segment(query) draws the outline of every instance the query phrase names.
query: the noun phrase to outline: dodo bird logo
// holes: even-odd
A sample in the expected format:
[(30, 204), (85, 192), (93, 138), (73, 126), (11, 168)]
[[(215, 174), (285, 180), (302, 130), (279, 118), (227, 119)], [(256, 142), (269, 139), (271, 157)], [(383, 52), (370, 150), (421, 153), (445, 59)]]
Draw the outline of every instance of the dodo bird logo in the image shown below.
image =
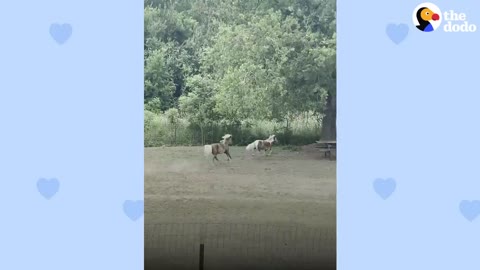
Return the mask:
[(425, 3), (418, 5), (415, 9), (413, 13), (413, 21), (417, 29), (418, 29), (424, 32), (431, 32), (437, 29), (440, 25), (442, 20), (441, 16), (441, 12), (439, 8), (435, 5), (431, 3)]

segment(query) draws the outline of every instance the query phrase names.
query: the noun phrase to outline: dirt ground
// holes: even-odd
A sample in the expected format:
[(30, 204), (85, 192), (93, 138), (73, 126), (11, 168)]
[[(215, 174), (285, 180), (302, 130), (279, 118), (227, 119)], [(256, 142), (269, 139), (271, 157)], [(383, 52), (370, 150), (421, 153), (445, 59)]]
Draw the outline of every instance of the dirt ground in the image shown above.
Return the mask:
[(325, 227), (336, 228), (336, 161), (325, 159), (323, 155), (311, 146), (285, 150), (280, 146), (276, 146), (271, 156), (256, 155), (255, 157), (245, 153), (245, 147), (231, 147), (232, 160), (228, 163), (225, 155), (219, 156), (220, 162), (213, 164), (211, 158), (204, 158), (203, 147), (173, 147), (145, 148), (145, 224), (172, 223), (240, 223), (263, 224), (299, 224), (311, 227)]
[(210, 157), (205, 159), (202, 147), (177, 147), (145, 148), (145, 269), (198, 269), (199, 243), (205, 243), (205, 270), (226, 269), (336, 269), (336, 161), (327, 160), (318, 150), (311, 146), (287, 150), (277, 146), (271, 156), (245, 154), (245, 147), (231, 147), (232, 160), (227, 163), (225, 155), (219, 156), (220, 162), (213, 163)]

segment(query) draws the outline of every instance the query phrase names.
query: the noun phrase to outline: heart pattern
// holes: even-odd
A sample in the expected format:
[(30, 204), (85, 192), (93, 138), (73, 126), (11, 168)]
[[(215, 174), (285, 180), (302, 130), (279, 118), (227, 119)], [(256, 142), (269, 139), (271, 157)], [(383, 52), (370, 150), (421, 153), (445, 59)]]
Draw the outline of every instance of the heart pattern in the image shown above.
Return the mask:
[(375, 191), (381, 198), (385, 200), (391, 196), (395, 190), (396, 188), (396, 181), (392, 178), (390, 178), (384, 179), (379, 178), (374, 180), (373, 185)]
[(72, 33), (72, 27), (70, 24), (66, 23), (62, 24), (55, 23), (50, 26), (50, 34), (55, 41), (59, 44), (61, 45), (65, 43), (70, 37)]
[(59, 190), (60, 183), (59, 183), (58, 179), (55, 178), (49, 179), (42, 178), (37, 181), (37, 189), (39, 192), (44, 198), (48, 200), (52, 198)]
[(460, 202), (459, 207), (461, 213), (468, 221), (472, 222), (480, 213), (480, 202), (479, 200), (467, 201), (469, 200), (464, 200)]
[(134, 200), (126, 200), (123, 204), (123, 208), (124, 212), (132, 221), (136, 221), (137, 220), (142, 216), (143, 216), (144, 210), (144, 201), (142, 200), (132, 201)]
[(408, 25), (401, 23), (403, 24), (394, 24), (392, 23), (387, 25), (386, 30), (387, 35), (394, 43), (398, 45), (399, 44), (406, 38), (409, 32), (409, 28)]

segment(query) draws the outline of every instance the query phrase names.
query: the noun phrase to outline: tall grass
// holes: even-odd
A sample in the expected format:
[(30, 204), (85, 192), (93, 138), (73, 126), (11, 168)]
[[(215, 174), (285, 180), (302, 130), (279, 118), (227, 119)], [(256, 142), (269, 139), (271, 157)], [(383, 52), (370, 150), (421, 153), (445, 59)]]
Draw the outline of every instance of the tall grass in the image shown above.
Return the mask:
[[(233, 126), (225, 126), (218, 124), (212, 124), (204, 128), (204, 134), (206, 143), (218, 142), (224, 134), (228, 133), (233, 135), (234, 145), (245, 145), (257, 139), (261, 138), (265, 139), (272, 134), (276, 134), (280, 144), (287, 145), (301, 145), (313, 143), (320, 138), (320, 125), (317, 117), (310, 116), (299, 117), (288, 123), (288, 129), (286, 122), (281, 123), (272, 121), (260, 120), (248, 123), (243, 123)], [(192, 145), (200, 145), (202, 141), (201, 131), (199, 127), (188, 122), (187, 119), (179, 118), (175, 124), (171, 124), (164, 113), (155, 113), (145, 110), (144, 119), (144, 143), (145, 147), (151, 147), (179, 145), (191, 146)]]

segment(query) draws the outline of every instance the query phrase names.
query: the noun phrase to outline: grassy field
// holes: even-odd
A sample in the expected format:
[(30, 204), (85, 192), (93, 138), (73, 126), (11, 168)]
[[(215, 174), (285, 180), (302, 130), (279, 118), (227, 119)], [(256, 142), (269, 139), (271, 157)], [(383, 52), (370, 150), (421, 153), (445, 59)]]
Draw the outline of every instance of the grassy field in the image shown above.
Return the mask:
[[(265, 242), (269, 241), (272, 246), (278, 245), (278, 229), (274, 232), (275, 228), (287, 228), (291, 226), (296, 230), (303, 229), (303, 239), (298, 232), (295, 237), (282, 238), (281, 245), (295, 245), (299, 248), (302, 244), (312, 240), (312, 236), (305, 233), (309, 230), (329, 230), (330, 247), (335, 248), (336, 202), (336, 161), (325, 160), (324, 156), (311, 146), (286, 149), (276, 146), (271, 156), (252, 156), (245, 153), (245, 147), (231, 147), (232, 160), (227, 163), (225, 155), (219, 156), (220, 162), (213, 164), (211, 159), (203, 157), (203, 147), (173, 147), (145, 148), (145, 223), (146, 245), (151, 248), (165, 248), (156, 255), (168, 249), (165, 238), (159, 238), (158, 234), (176, 235), (175, 241), (184, 241), (185, 227), (180, 232), (180, 224), (217, 224), (218, 228), (210, 241), (218, 246), (226, 246), (225, 238), (239, 246), (247, 246), (258, 249), (263, 245), (264, 252), (274, 253), (273, 249), (265, 251)], [(255, 224), (243, 230), (254, 230), (259, 227), (259, 234), (245, 232), (233, 234), (231, 224)], [(169, 232), (153, 230), (159, 224), (178, 224), (170, 227)], [(230, 235), (218, 233), (228, 227), (230, 231)], [(291, 255), (298, 260), (298, 255)], [(266, 229), (260, 233), (262, 227)]]

